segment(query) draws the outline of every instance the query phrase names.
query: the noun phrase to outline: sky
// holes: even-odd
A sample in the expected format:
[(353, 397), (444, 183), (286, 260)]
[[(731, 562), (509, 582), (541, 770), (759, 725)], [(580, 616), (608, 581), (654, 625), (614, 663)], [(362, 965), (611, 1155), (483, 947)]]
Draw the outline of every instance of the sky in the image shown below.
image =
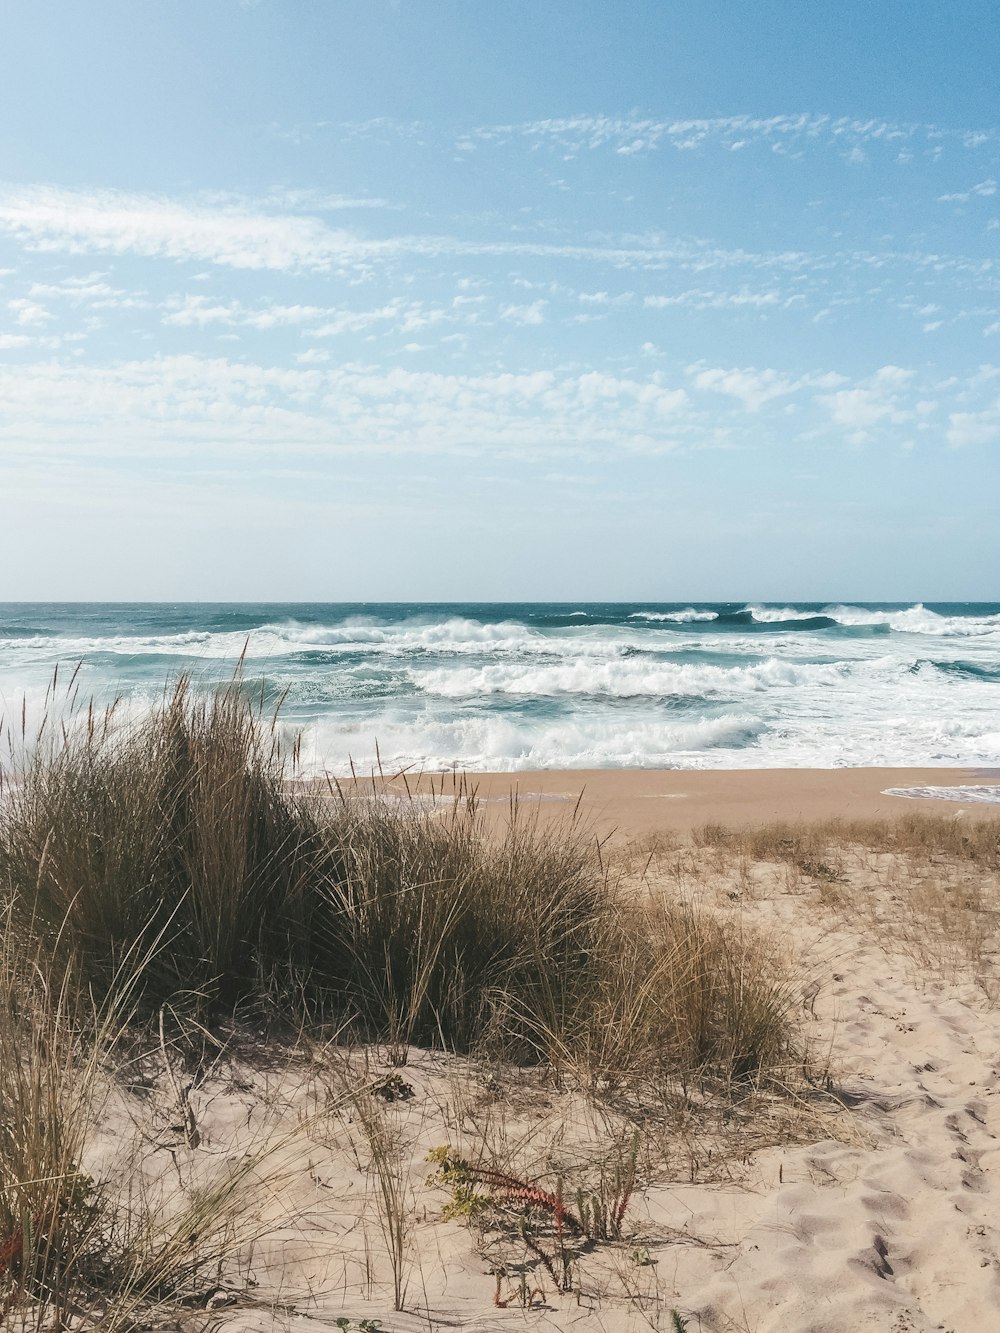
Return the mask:
[(997, 599), (1000, 595), (1000, 28), (995, 0), (698, 0), (498, 0), (7, 0), (0, 32), (0, 600)]

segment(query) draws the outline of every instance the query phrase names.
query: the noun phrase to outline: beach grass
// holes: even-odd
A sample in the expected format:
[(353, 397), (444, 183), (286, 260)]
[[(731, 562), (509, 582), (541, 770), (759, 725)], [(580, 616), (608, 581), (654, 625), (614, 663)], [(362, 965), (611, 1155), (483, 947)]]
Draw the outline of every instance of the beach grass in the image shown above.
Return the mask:
[(863, 932), (892, 955), (908, 957), (918, 970), (954, 982), (972, 981), (992, 1004), (1000, 1003), (997, 961), (1000, 951), (1000, 817), (968, 818), (922, 812), (881, 819), (838, 819), (765, 823), (741, 828), (710, 824), (693, 829), (689, 840), (656, 835), (635, 846), (631, 854), (669, 878), (684, 898), (693, 885), (714, 884), (717, 897), (746, 903), (779, 887), (785, 893), (810, 897), (827, 920)]
[[(137, 722), (87, 709), (21, 747), (0, 799), (0, 1091), (5, 1111), (0, 1147), (0, 1297), (26, 1328), (66, 1313), (114, 1329), (212, 1295), (206, 1273), (238, 1285), (239, 1266), (262, 1223), (249, 1201), (276, 1161), (273, 1135), (210, 1170), (190, 1096), (198, 1081), (196, 1045), (221, 1050), (237, 1031), (262, 1034), (269, 1047), (379, 1049), (400, 1065), (415, 1048), (475, 1059), (479, 1067), (526, 1070), (626, 1115), (633, 1174), (639, 1126), (655, 1121), (661, 1134), (677, 1113), (781, 1096), (798, 1085), (805, 1055), (794, 975), (776, 939), (663, 892), (639, 902), (580, 819), (543, 821), (512, 803), (504, 819), (484, 821), (473, 789), (459, 784), (451, 801), (381, 800), (361, 783), (342, 788), (292, 782), (280, 727), (237, 682), (213, 696), (197, 695), (182, 680), (158, 709)], [(338, 1093), (364, 1131), (395, 1306), (403, 1305), (413, 1271), (411, 1191), (403, 1176), (392, 1124), (363, 1080), (341, 1080)], [(108, 1104), (150, 1060), (173, 1125), (166, 1140), (147, 1129), (124, 1157), (87, 1166), (88, 1146)], [(606, 1220), (586, 1223), (596, 1238), (620, 1238), (627, 1188), (598, 1173), (575, 1204)], [(562, 1203), (553, 1214), (556, 1238), (522, 1229), (544, 1259), (561, 1250)], [(476, 1171), (502, 1169), (482, 1147)], [(550, 1197), (529, 1173), (523, 1188)]]
[(323, 792), (290, 786), (277, 725), (235, 684), (212, 697), (195, 698), (182, 680), (162, 707), (134, 726), (92, 714), (37, 740), (0, 807), (0, 891), (18, 931), (36, 943), (53, 977), (97, 998), (110, 996), (125, 959), (143, 958), (134, 1001), (147, 1017), (167, 1006), (209, 1025), (238, 1015), (348, 1025), (357, 1037), (574, 1066), (596, 1078), (644, 1070), (662, 1080), (758, 1080), (795, 1061), (789, 998), (776, 961), (759, 939), (663, 898), (643, 916), (616, 887), (587, 829), (576, 820), (542, 823), (513, 805), (503, 826), (484, 827), (473, 793), (459, 791), (446, 808), (429, 811), (413, 800), (387, 804), (358, 789)]

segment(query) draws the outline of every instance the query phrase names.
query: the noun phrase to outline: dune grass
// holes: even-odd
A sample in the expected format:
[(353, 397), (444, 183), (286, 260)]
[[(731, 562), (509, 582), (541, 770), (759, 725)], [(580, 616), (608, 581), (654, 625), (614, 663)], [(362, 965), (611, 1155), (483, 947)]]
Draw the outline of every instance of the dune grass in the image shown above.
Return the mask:
[[(173, 1153), (178, 1186), (168, 1199), (140, 1157), (115, 1174), (86, 1172), (86, 1147), (128, 1050), (159, 1051), (175, 1093), (178, 1084), (163, 1039), (164, 1014), (211, 1039), (235, 1023), (275, 1023), (290, 1032), (381, 1044), (401, 1054), (417, 1045), (550, 1071), (591, 1095), (656, 1097), (662, 1106), (695, 1093), (717, 1100), (781, 1086), (801, 1062), (793, 991), (773, 944), (667, 897), (640, 903), (611, 880), (598, 848), (579, 822), (545, 823), (511, 805), (507, 819), (485, 823), (471, 791), (458, 788), (451, 804), (389, 803), (356, 784), (342, 790), (292, 782), (279, 728), (237, 681), (214, 695), (197, 695), (183, 679), (157, 709), (137, 721), (89, 710), (46, 726), (32, 744), (15, 745), (0, 800), (0, 1322), (29, 1328), (68, 1318), (113, 1330), (201, 1297), (202, 1273), (223, 1271), (257, 1222), (249, 1202), (262, 1174), (253, 1151), (212, 1173), (180, 1103), (183, 1132)], [(404, 1300), (407, 1251), (396, 1172), (379, 1176), (398, 1306)]]
[(706, 869), (734, 884), (738, 895), (751, 880), (779, 869), (786, 891), (813, 895), (820, 909), (879, 943), (890, 954), (909, 956), (919, 969), (951, 981), (972, 981), (993, 1005), (1000, 1002), (1000, 817), (968, 819), (923, 813), (892, 818), (781, 823), (738, 829), (709, 825), (693, 832), (693, 849), (672, 849), (665, 856), (676, 865), (688, 859), (687, 875), (696, 877)]
[(235, 1014), (270, 1015), (297, 1024), (325, 1019), (348, 1025), (357, 1037), (574, 1066), (593, 1075), (621, 1077), (644, 1070), (662, 1079), (730, 1081), (769, 1077), (795, 1061), (789, 998), (779, 971), (758, 941), (665, 900), (643, 914), (611, 885), (598, 853), (579, 823), (543, 824), (514, 808), (501, 828), (485, 829), (470, 792), (430, 815), (414, 802), (393, 805), (365, 797), (363, 790), (318, 793), (289, 785), (277, 727), (236, 683), (212, 697), (195, 697), (183, 679), (161, 707), (133, 726), (90, 713), (36, 743), (0, 805), (0, 893), (18, 930), (39, 944), (52, 976), (98, 998), (107, 997), (126, 957), (144, 957), (135, 1002), (149, 1016), (168, 1005), (210, 1025)]
[(1000, 818), (964, 821), (948, 815), (933, 815), (922, 812), (890, 818), (820, 820), (809, 822), (774, 822), (740, 829), (710, 823), (693, 831), (694, 846), (725, 848), (758, 862), (769, 861), (814, 864), (836, 849), (863, 849), (871, 853), (946, 858), (1000, 871)]

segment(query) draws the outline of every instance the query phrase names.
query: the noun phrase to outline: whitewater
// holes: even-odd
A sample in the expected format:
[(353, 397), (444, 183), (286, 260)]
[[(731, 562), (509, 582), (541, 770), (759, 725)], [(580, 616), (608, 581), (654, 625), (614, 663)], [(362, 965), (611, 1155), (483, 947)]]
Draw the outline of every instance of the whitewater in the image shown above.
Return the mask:
[(730, 768), (888, 766), (1000, 767), (1000, 603), (814, 604), (694, 603), (661, 604), (0, 604), (0, 709), (8, 727), (31, 730), (42, 717), (54, 672), (76, 673), (77, 696), (103, 706), (118, 698), (131, 717), (155, 705), (183, 672), (203, 692), (225, 686), (239, 666), (242, 685), (270, 708), (280, 702), (281, 725), (302, 737), (302, 755), (311, 772), (367, 771), (380, 759), (384, 768), (511, 770), (594, 767)]

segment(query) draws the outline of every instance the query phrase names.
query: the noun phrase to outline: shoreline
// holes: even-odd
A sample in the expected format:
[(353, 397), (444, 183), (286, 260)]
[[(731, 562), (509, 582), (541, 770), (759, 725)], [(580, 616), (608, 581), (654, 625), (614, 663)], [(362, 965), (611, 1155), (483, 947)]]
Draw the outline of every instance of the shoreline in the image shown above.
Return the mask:
[(522, 806), (536, 806), (541, 814), (562, 814), (578, 805), (581, 816), (600, 834), (636, 838), (662, 831), (685, 833), (710, 822), (740, 828), (775, 822), (897, 818), (918, 814), (967, 819), (1000, 818), (1000, 802), (887, 795), (887, 789), (1000, 787), (1000, 772), (991, 768), (890, 768), (684, 770), (680, 769), (556, 769), (508, 772), (439, 772), (357, 779), (357, 787), (371, 786), (389, 796), (452, 799), (462, 787), (474, 790), (487, 811), (506, 809), (514, 795)]

